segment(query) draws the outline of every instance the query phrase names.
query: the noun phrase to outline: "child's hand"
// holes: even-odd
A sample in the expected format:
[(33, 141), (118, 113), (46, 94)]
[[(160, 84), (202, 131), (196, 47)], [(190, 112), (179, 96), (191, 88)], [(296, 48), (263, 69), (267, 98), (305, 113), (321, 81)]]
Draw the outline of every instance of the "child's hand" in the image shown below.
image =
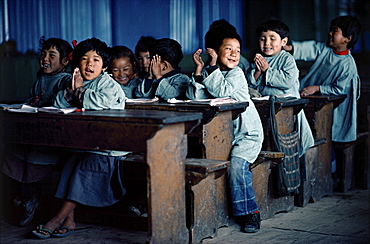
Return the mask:
[(210, 64), (208, 65), (212, 66), (215, 66), (217, 64), (217, 60), (218, 56), (215, 50), (211, 48), (207, 48), (206, 50), (206, 54), (210, 56), (211, 58)]
[(193, 55), (193, 61), (196, 66), (195, 73), (193, 74), (198, 76), (201, 75), (202, 71), (204, 67), (204, 63), (200, 55), (202, 51), (202, 49), (198, 49)]
[(156, 55), (152, 58), (150, 66), (153, 74), (156, 79), (157, 80), (161, 78), (162, 77), (161, 70), (161, 57), (157, 55)]
[(82, 78), (79, 68), (75, 68), (73, 73), (72, 84), (72, 90), (74, 90), (78, 88), (79, 87), (84, 86), (83, 78)]
[(267, 61), (262, 55), (257, 53), (255, 56), (254, 61), (254, 62), (256, 65), (257, 69), (261, 71), (262, 72), (266, 72), (269, 67), (269, 63)]
[(42, 93), (38, 96), (36, 96), (31, 100), (30, 105), (33, 106), (38, 106), (39, 103), (43, 95), (43, 93)]
[(304, 88), (300, 91), (300, 95), (302, 96), (306, 96), (311, 95), (317, 92), (320, 92), (320, 87), (318, 86), (309, 86), (305, 88)]

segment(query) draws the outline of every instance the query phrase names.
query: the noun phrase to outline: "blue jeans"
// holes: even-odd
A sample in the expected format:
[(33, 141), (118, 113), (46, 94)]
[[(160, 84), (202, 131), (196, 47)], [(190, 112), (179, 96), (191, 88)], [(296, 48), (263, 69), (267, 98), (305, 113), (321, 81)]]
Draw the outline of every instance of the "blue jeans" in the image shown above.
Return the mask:
[(233, 156), (230, 161), (232, 163), (228, 172), (230, 185), (233, 208), (235, 216), (239, 216), (249, 214), (254, 212), (258, 210), (258, 207), (255, 198), (254, 191), (252, 185), (252, 173), (249, 168), (250, 163), (247, 161), (241, 158)]

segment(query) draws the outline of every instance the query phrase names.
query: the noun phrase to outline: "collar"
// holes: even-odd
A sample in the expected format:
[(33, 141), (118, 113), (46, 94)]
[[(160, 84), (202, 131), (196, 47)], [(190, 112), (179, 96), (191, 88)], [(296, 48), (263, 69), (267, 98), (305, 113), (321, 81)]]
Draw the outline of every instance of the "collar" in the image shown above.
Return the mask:
[(347, 55), (349, 53), (349, 49), (345, 49), (347, 50), (340, 52), (336, 52), (338, 51), (333, 50), (334, 53), (338, 55)]
[(163, 78), (167, 78), (179, 73), (181, 73), (181, 68), (178, 68), (174, 70), (167, 73), (162, 76)]

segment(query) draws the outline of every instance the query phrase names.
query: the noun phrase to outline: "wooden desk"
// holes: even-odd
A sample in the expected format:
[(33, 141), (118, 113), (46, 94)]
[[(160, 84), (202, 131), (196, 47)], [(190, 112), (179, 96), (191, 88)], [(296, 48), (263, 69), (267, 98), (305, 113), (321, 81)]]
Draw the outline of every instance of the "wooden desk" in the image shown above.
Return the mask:
[[(308, 99), (292, 99), (290, 100), (275, 102), (276, 118), (279, 134), (288, 134), (294, 131), (294, 124), (293, 115), (297, 114), (305, 107), (308, 102)], [(260, 116), (263, 127), (264, 133), (264, 140), (262, 150), (267, 151), (271, 151), (273, 147), (272, 146), (272, 138), (270, 134), (269, 117), (270, 119), (270, 101), (263, 101), (253, 100), (254, 103)]]
[(23, 114), (0, 111), (0, 118), (3, 123), (4, 135), (8, 142), (36, 145), (43, 145), (59, 147), (86, 149), (106, 149), (139, 152), (145, 153), (148, 167), (148, 230), (147, 243), (188, 243), (188, 231), (186, 227), (185, 196), (185, 169), (184, 164), (187, 148), (187, 138), (186, 133), (199, 124), (202, 117), (201, 113), (186, 113), (155, 111), (113, 110), (104, 111), (89, 111), (69, 114), (65, 115), (40, 113), (34, 114)]
[[(277, 197), (274, 191), (274, 182), (272, 174), (273, 168), (282, 160), (284, 153), (272, 153), (272, 138), (270, 134), (270, 128), (269, 124), (270, 114), (270, 101), (254, 101), (256, 107), (262, 122), (264, 133), (264, 140), (262, 150), (260, 154), (263, 158), (263, 162), (256, 161), (256, 165), (252, 165), (251, 170), (253, 174), (253, 186), (257, 203), (260, 210), (262, 219), (267, 219), (273, 217), (277, 212), (288, 211), (292, 211), (294, 208), (294, 196), (289, 196)], [(294, 123), (293, 116), (300, 112), (309, 101), (306, 99), (294, 99), (281, 102), (275, 102), (276, 118), (279, 133), (283, 134), (287, 134), (294, 131)], [(264, 154), (268, 155), (268, 157), (263, 157)], [(262, 151), (267, 151), (266, 153)]]
[[(341, 103), (346, 97), (346, 95), (330, 96), (318, 95), (320, 96), (306, 96), (304, 97), (310, 100), (304, 110), (315, 140), (316, 146), (308, 150), (305, 155), (306, 177), (306, 181), (303, 181), (301, 185), (300, 192), (296, 199), (296, 204), (299, 206), (306, 206), (310, 200), (315, 202), (324, 196), (331, 195), (333, 191), (332, 168), (331, 162), (332, 156), (332, 145), (331, 141), (332, 135), (333, 109)], [(324, 143), (320, 143), (321, 140)]]
[(203, 119), (201, 120), (201, 124), (188, 134), (188, 158), (201, 158), (221, 160), (229, 160), (231, 145), (233, 138), (233, 124), (232, 120), (236, 119), (240, 113), (245, 111), (248, 106), (248, 102), (242, 102), (231, 104), (224, 104), (215, 106), (196, 104), (171, 104), (163, 102), (159, 103), (143, 104), (126, 104), (126, 109), (143, 110), (179, 111), (180, 112), (199, 112), (203, 114)]

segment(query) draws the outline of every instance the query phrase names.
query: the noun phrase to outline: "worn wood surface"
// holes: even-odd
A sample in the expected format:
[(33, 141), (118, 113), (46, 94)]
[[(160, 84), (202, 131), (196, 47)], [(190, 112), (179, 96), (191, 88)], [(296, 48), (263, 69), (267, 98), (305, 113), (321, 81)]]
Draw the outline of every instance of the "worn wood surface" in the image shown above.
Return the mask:
[(216, 236), (220, 227), (228, 226), (229, 222), (228, 213), (227, 182), (226, 173), (230, 165), (229, 161), (214, 160), (206, 159), (187, 159), (186, 162), (187, 210), (188, 216), (187, 221), (187, 225), (189, 229), (189, 243), (200, 243), (202, 239)]
[(317, 201), (324, 196), (331, 196), (333, 191), (332, 168), (331, 160), (332, 156), (332, 145), (331, 140), (332, 136), (332, 132), (331, 128), (333, 119), (333, 109), (341, 103), (345, 99), (346, 95), (334, 96), (325, 96), (306, 96), (309, 102), (304, 110), (309, 124), (315, 140), (325, 139), (326, 143), (320, 143), (306, 152), (305, 159), (306, 180), (301, 183), (300, 192), (296, 197), (296, 204), (299, 206), (306, 206), (309, 201)]
[(203, 116), (202, 123), (188, 134), (188, 158), (203, 158), (221, 160), (228, 160), (230, 154), (232, 139), (233, 141), (233, 120), (237, 118), (237, 116), (247, 108), (249, 102), (238, 102), (240, 103), (228, 104), (224, 104), (213, 106), (202, 104), (171, 104), (167, 103), (147, 104), (127, 104), (125, 108), (135, 110), (153, 110), (168, 111), (191, 112), (201, 112)]
[[(148, 243), (188, 243), (188, 231), (186, 227), (185, 191), (184, 166), (187, 145), (186, 128), (190, 129), (198, 124), (202, 115), (198, 113), (184, 113), (156, 111), (110, 110), (105, 111), (89, 111), (64, 115), (52, 114), (20, 114), (0, 111), (3, 122), (4, 135), (9, 142), (26, 144), (85, 149), (106, 149), (141, 152), (145, 152), (148, 169), (147, 177), (148, 181)], [(186, 126), (187, 122), (193, 126)], [(167, 163), (163, 164), (164, 159)]]

